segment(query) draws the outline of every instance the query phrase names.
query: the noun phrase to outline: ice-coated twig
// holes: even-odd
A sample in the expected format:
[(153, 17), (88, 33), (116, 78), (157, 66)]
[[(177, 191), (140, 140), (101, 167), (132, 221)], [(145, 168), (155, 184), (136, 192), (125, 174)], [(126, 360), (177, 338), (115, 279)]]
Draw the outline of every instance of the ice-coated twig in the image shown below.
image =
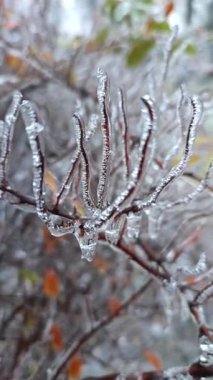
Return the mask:
[(33, 176), (34, 174), (33, 183), (33, 191), (36, 203), (37, 214), (43, 222), (47, 224), (50, 222), (50, 218), (46, 208), (44, 195), (43, 190), (44, 168), (44, 157), (41, 148), (40, 143), (39, 134), (42, 130), (42, 124), (38, 123), (37, 118), (32, 105), (30, 101), (24, 100), (21, 105), (21, 111), (26, 130), (32, 153), (33, 165)]
[(204, 178), (196, 188), (196, 189), (184, 197), (176, 200), (177, 201), (171, 202), (169, 203), (164, 205), (164, 212), (165, 210), (166, 209), (170, 209), (176, 206), (182, 205), (184, 204), (188, 204), (192, 201), (197, 198), (197, 196), (201, 193), (207, 188), (211, 173), (213, 169), (213, 160), (210, 164), (208, 169)]
[(184, 134), (185, 125), (184, 124), (184, 117), (183, 113), (184, 101), (187, 99), (184, 88), (182, 85), (180, 88), (180, 98), (177, 105), (177, 111), (176, 109), (178, 125), (180, 135), (177, 139), (177, 141), (172, 147), (166, 156), (163, 162), (163, 167), (166, 168), (168, 163), (177, 153), (180, 147), (183, 140)]
[(148, 97), (144, 97), (142, 100), (144, 106), (145, 118), (145, 124), (143, 133), (140, 142), (138, 155), (139, 159), (137, 164), (130, 177), (126, 188), (115, 200), (112, 204), (104, 210), (100, 216), (99, 220), (95, 222), (96, 227), (100, 227), (107, 221), (111, 218), (114, 213), (118, 211), (121, 206), (129, 199), (133, 196), (139, 185), (144, 169), (146, 158), (146, 154), (148, 150), (150, 142), (152, 135), (155, 117), (155, 113), (153, 104), (152, 100)]
[[(0, 121), (0, 139), (1, 137), (0, 144), (0, 185), (5, 187), (8, 183), (7, 175), (8, 173), (8, 160), (11, 149), (12, 140), (14, 131), (14, 126), (19, 114), (20, 107), (22, 96), (19, 91), (14, 91), (13, 98), (6, 115), (4, 121)], [(2, 193), (0, 190), (0, 197)]]
[(159, 85), (160, 92), (159, 96), (162, 96), (163, 91), (164, 87), (167, 77), (169, 69), (169, 65), (171, 56), (171, 52), (175, 41), (177, 37), (178, 31), (178, 27), (176, 24), (173, 29), (165, 47), (164, 51), (164, 55), (162, 73), (162, 77), (160, 87)]
[(101, 127), (103, 138), (103, 148), (101, 168), (97, 190), (97, 202), (98, 208), (102, 209), (105, 207), (107, 199), (107, 187), (109, 186), (108, 181), (110, 172), (111, 162), (111, 154), (112, 156), (111, 147), (111, 124), (109, 114), (109, 94), (108, 96), (109, 88), (109, 83), (107, 75), (99, 68), (97, 78), (98, 76), (98, 87), (97, 94), (99, 107), (101, 118)]
[(122, 211), (122, 213), (137, 212), (141, 211), (146, 208), (150, 207), (154, 204), (161, 193), (167, 186), (169, 184), (176, 178), (180, 176), (183, 172), (192, 154), (192, 149), (195, 138), (195, 133), (201, 119), (202, 113), (202, 106), (200, 101), (198, 97), (191, 97), (192, 112), (192, 116), (187, 135), (185, 148), (184, 155), (180, 162), (176, 166), (172, 168), (166, 176), (161, 180), (159, 184), (154, 191), (148, 198), (146, 201), (141, 200), (133, 202), (132, 206), (128, 207)]
[[(78, 147), (74, 157), (71, 161), (70, 166), (67, 172), (60, 188), (57, 194), (56, 202), (54, 208), (57, 209), (58, 205), (63, 202), (64, 198), (65, 199), (69, 192), (72, 183), (73, 177), (74, 174), (78, 166), (79, 161), (81, 152), (80, 147)], [(86, 132), (86, 141), (89, 141), (93, 135), (97, 127), (97, 115), (93, 114), (89, 122), (87, 134)]]
[(198, 292), (192, 303), (192, 306), (200, 305), (207, 301), (209, 298), (213, 297), (213, 282), (212, 282), (207, 285), (207, 286)]
[(90, 191), (90, 172), (89, 161), (86, 150), (85, 145), (85, 134), (84, 127), (79, 115), (75, 113), (73, 116), (73, 120), (75, 127), (76, 131), (76, 135), (78, 147), (81, 153), (81, 161), (82, 173), (81, 171), (82, 177), (81, 176), (82, 186), (82, 190), (84, 202), (88, 209), (92, 211), (96, 210), (95, 209), (95, 205)]
[(124, 171), (124, 175), (126, 180), (128, 179), (130, 174), (129, 159), (128, 139), (128, 124), (127, 120), (126, 107), (124, 94), (122, 89), (119, 88), (118, 93), (119, 101), (120, 121), (122, 132), (122, 151), (123, 159)]
[(56, 202), (54, 207), (57, 208), (60, 203), (65, 199), (69, 192), (70, 188), (73, 178), (73, 176), (78, 165), (81, 151), (79, 145), (76, 154), (75, 152), (75, 156), (71, 161), (70, 166), (67, 173), (57, 194)]

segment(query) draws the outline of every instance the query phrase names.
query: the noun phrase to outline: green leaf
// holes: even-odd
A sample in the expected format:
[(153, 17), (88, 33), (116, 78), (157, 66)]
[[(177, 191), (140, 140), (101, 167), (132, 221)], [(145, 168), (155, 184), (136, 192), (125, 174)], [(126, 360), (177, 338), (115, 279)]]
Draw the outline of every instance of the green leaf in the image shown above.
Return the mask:
[(95, 39), (97, 43), (97, 44), (102, 45), (105, 43), (109, 33), (109, 29), (105, 27), (106, 28), (101, 29), (97, 34)]
[(198, 50), (197, 51), (197, 46), (191, 43), (190, 43), (186, 46), (186, 50), (185, 48), (186, 53), (190, 55), (194, 55), (197, 54)]
[(152, 30), (159, 32), (169, 32), (170, 30), (169, 24), (165, 21), (159, 21), (153, 20), (152, 25)]
[(29, 281), (34, 285), (36, 285), (38, 283), (39, 279), (39, 277), (37, 273), (28, 269), (24, 268), (22, 268), (19, 273), (20, 279), (20, 280), (24, 281), (28, 280)]
[(134, 67), (138, 65), (147, 55), (154, 46), (155, 45), (155, 41), (153, 38), (144, 40), (140, 38), (134, 40), (129, 51), (127, 55), (126, 62), (128, 67)]

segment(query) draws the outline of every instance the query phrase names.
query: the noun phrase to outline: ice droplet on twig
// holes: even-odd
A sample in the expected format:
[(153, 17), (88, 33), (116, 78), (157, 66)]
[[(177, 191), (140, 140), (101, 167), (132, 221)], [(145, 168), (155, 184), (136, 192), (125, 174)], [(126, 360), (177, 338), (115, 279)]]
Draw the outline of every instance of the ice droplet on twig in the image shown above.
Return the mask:
[(213, 344), (207, 336), (203, 335), (202, 334), (199, 341), (201, 353), (199, 359), (201, 364), (204, 365), (213, 365)]
[(94, 259), (96, 249), (98, 238), (98, 232), (91, 227), (89, 226), (84, 226), (83, 228), (79, 228), (75, 235), (78, 241), (81, 251), (81, 258), (90, 262)]

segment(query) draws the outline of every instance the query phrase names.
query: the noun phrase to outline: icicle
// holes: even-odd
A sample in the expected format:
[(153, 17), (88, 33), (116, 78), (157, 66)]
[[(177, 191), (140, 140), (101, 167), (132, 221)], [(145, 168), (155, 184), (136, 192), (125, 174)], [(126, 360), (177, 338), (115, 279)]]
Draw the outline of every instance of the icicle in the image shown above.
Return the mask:
[(126, 108), (124, 94), (121, 88), (118, 90), (119, 102), (119, 107), (121, 123), (122, 133), (122, 153), (123, 157), (124, 173), (124, 177), (126, 181), (128, 179), (130, 174), (129, 162), (129, 158), (128, 139), (128, 125), (127, 121)]
[[(18, 117), (19, 112), (20, 108), (20, 105), (22, 98), (21, 92), (15, 91), (13, 95), (13, 98), (11, 103), (6, 114), (4, 122), (2, 120), (0, 123), (0, 128), (1, 132), (0, 139), (1, 137), (0, 144), (0, 186), (6, 186), (7, 184), (8, 163), (9, 153), (10, 155), (12, 141), (14, 130), (15, 123)], [(3, 192), (0, 189), (0, 198)]]
[(200, 362), (202, 365), (206, 365), (208, 366), (213, 365), (213, 343), (207, 336), (203, 335), (202, 334), (199, 341), (201, 353), (199, 358)]
[(128, 241), (133, 242), (138, 239), (140, 234), (141, 226), (142, 215), (138, 214), (139, 215), (135, 214), (132, 213), (127, 216), (127, 223), (125, 239), (126, 237)]
[(158, 237), (162, 223), (163, 217), (163, 210), (157, 206), (156, 206), (149, 209), (145, 210), (146, 215), (148, 216), (148, 234), (149, 238), (154, 240)]
[(21, 109), (22, 115), (31, 149), (32, 153), (33, 165), (34, 176), (33, 183), (33, 191), (36, 203), (37, 214), (43, 222), (48, 223), (50, 220), (50, 218), (46, 208), (43, 190), (44, 163), (44, 159), (43, 154), (41, 150), (39, 138), (39, 134), (43, 128), (40, 123), (37, 122), (36, 115), (34, 111), (30, 102), (26, 100), (22, 102)]
[(111, 243), (113, 244), (117, 244), (118, 240), (119, 240), (121, 231), (124, 223), (124, 219), (123, 218), (119, 218), (117, 221), (113, 220), (108, 221), (105, 231), (105, 235), (107, 240)]
[(90, 174), (89, 161), (85, 147), (85, 133), (83, 125), (79, 116), (80, 115), (74, 114), (73, 117), (73, 121), (75, 126), (76, 132), (77, 143), (81, 153), (81, 158), (82, 176), (81, 181), (82, 179), (82, 190), (84, 202), (88, 209), (94, 211), (95, 211), (95, 205), (90, 192)]
[(79, 227), (75, 234), (80, 246), (82, 256), (80, 257), (84, 260), (86, 260), (90, 262), (94, 259), (98, 238), (98, 234), (97, 230), (94, 229), (93, 226), (87, 225), (86, 224), (81, 228)]
[(108, 101), (109, 103), (108, 95), (109, 87), (107, 75), (99, 68), (97, 76), (98, 78), (98, 89), (97, 94), (99, 106), (101, 117), (101, 128), (103, 136), (103, 153), (102, 160), (101, 169), (97, 191), (98, 208), (103, 209), (107, 201), (107, 190), (110, 171), (112, 151), (111, 150), (111, 125), (110, 121), (108, 108), (109, 106)]

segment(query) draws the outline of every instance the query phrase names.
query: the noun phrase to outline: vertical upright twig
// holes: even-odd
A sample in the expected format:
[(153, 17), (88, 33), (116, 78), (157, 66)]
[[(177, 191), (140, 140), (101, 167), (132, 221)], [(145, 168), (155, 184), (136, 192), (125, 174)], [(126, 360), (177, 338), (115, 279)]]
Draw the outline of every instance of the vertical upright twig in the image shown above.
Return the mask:
[(108, 78), (106, 74), (99, 68), (98, 75), (98, 89), (97, 93), (99, 106), (101, 117), (101, 127), (103, 138), (103, 148), (101, 168), (98, 185), (97, 192), (97, 204), (98, 208), (103, 209), (106, 203), (107, 192), (108, 180), (110, 172), (111, 162), (111, 126), (108, 107), (109, 107), (109, 93), (108, 95), (109, 87)]
[[(8, 160), (11, 149), (12, 141), (14, 130), (15, 123), (18, 117), (19, 113), (22, 96), (20, 92), (16, 91), (15, 93), (14, 91), (12, 102), (8, 110), (4, 121), (0, 121), (0, 130), (1, 134), (0, 147), (0, 185), (3, 186), (7, 186), (8, 182), (7, 176), (8, 174)], [(1, 190), (0, 193), (0, 197), (2, 193), (2, 191)]]
[(126, 107), (124, 95), (123, 90), (119, 88), (118, 92), (119, 100), (120, 121), (120, 122), (122, 130), (122, 151), (123, 159), (124, 171), (124, 175), (126, 180), (128, 179), (130, 174), (129, 159), (128, 140), (128, 124), (127, 120)]

